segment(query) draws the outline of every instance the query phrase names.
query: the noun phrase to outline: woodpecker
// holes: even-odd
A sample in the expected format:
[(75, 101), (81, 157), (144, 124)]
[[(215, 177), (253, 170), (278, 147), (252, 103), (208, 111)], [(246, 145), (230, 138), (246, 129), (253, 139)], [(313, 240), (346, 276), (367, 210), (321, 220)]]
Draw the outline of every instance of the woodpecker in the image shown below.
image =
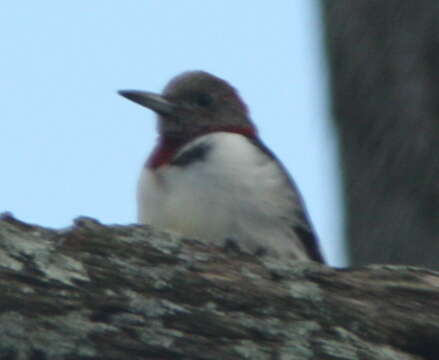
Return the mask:
[(166, 86), (162, 94), (133, 90), (120, 90), (120, 95), (155, 112), (158, 119), (158, 141), (141, 172), (137, 190), (138, 222), (151, 225), (220, 246), (232, 245), (243, 252), (292, 260), (324, 262), (302, 198), (294, 183), (283, 166), (269, 149), (261, 142), (255, 126), (251, 120), (247, 107), (235, 89), (225, 81), (204, 71), (189, 71), (176, 76)]

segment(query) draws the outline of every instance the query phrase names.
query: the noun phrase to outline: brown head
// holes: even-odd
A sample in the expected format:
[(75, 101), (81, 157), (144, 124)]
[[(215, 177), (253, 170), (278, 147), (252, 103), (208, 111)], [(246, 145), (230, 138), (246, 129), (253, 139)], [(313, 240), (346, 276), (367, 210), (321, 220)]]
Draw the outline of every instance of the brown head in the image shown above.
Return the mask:
[(246, 106), (235, 89), (225, 81), (206, 72), (200, 71), (193, 71), (180, 74), (171, 80), (166, 86), (162, 95), (148, 92), (132, 90), (121, 90), (119, 94), (135, 102), (152, 110), (158, 114), (158, 130), (162, 137), (189, 139), (202, 134), (217, 131), (228, 131), (251, 135), (255, 135), (256, 131), (249, 117), (248, 111)]

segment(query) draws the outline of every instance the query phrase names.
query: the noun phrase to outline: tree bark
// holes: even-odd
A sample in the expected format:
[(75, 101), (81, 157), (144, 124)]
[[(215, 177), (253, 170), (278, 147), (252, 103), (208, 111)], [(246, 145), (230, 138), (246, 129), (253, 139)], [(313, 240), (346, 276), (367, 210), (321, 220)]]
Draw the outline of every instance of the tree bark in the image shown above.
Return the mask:
[(384, 263), (420, 265), (439, 269), (439, 29), (439, 2), (432, 0), (409, 1), (391, 0), (335, 0), (321, 2), (325, 21), (331, 79), (334, 120), (338, 131), (341, 153), (346, 198), (347, 238), (353, 264)]
[(435, 360), (439, 358), (439, 273), (419, 268), (388, 266), (376, 266), (346, 270), (338, 270), (312, 263), (282, 264), (271, 258), (257, 257), (205, 245), (195, 240), (183, 239), (174, 234), (159, 232), (147, 226), (105, 226), (92, 219), (80, 217), (71, 228), (57, 231), (27, 224), (5, 215), (0, 221), (0, 359), (119, 359), (131, 359), (300, 359)]

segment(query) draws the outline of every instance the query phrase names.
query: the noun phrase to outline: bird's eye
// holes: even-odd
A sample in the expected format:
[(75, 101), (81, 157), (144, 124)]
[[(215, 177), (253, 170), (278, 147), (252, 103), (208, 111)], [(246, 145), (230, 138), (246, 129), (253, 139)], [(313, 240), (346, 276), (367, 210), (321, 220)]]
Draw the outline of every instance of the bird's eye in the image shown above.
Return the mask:
[(210, 105), (214, 100), (212, 96), (208, 94), (200, 94), (196, 97), (196, 101), (197, 105), (205, 107), (206, 106)]

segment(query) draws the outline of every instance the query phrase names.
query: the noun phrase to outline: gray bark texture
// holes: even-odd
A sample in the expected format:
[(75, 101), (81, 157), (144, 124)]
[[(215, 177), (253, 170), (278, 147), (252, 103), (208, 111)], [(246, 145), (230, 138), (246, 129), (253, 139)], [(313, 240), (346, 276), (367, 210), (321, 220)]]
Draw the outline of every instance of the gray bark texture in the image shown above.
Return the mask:
[(279, 264), (274, 259), (245, 255), (234, 250), (210, 247), (194, 240), (180, 238), (174, 234), (158, 232), (147, 226), (105, 226), (90, 218), (78, 218), (72, 227), (62, 230), (53, 230), (21, 222), (10, 215), (4, 215), (0, 220), (0, 359), (40, 360), (71, 359), (213, 359), (250, 359), (285, 360), (289, 359), (346, 360), (364, 359), (371, 360), (439, 360), (439, 273), (421, 268), (397, 266), (375, 266), (346, 270), (338, 270), (312, 263)]
[(348, 245), (353, 264), (384, 263), (419, 265), (439, 269), (439, 2), (435, 0), (403, 1), (396, 0), (323, 0), (321, 4), (326, 25), (326, 35), (332, 91), (333, 112), (339, 138), (345, 189)]

